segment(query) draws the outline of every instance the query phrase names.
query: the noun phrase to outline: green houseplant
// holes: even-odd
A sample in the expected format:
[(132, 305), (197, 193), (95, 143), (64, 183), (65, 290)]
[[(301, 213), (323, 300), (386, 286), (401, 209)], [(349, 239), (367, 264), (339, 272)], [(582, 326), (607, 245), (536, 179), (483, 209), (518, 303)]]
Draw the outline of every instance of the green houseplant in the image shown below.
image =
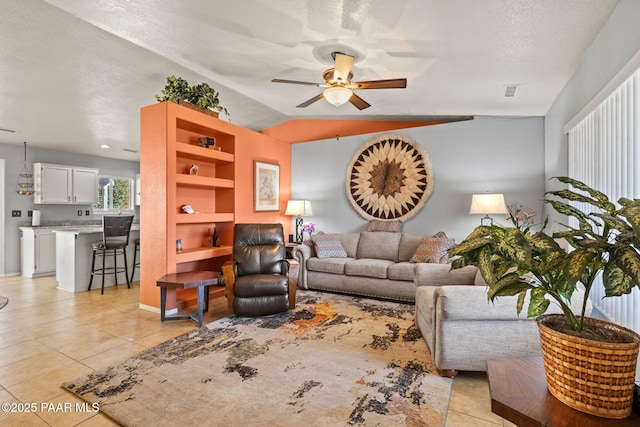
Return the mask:
[(185, 101), (202, 109), (217, 112), (224, 112), (227, 117), (229, 117), (228, 110), (220, 105), (219, 93), (205, 82), (191, 87), (186, 80), (180, 77), (172, 76), (167, 77), (167, 83), (164, 89), (161, 90), (161, 94), (155, 96), (159, 102), (166, 101), (170, 101), (176, 103), (181, 103), (181, 101)]
[[(501, 296), (517, 296), (516, 311), (520, 313), (529, 294), (528, 317), (538, 317), (549, 387), (550, 391), (562, 401), (582, 411), (611, 418), (620, 418), (629, 414), (640, 337), (628, 329), (603, 327), (602, 322), (585, 317), (590, 288), (599, 283), (596, 279), (601, 275), (606, 297), (618, 296), (630, 293), (634, 287), (640, 287), (640, 200), (619, 199), (617, 206), (604, 194), (579, 181), (566, 177), (556, 177), (561, 182), (568, 185), (568, 189), (549, 192), (545, 202), (561, 214), (576, 218), (579, 226), (550, 234), (545, 233), (547, 221), (542, 224), (542, 230), (535, 232), (528, 226), (522, 226), (511, 216), (514, 227), (504, 227), (499, 225), (479, 226), (462, 242), (449, 251), (449, 257), (458, 256), (452, 263), (452, 269), (474, 264), (478, 268), (488, 286), (488, 299), (492, 301)], [(629, 408), (617, 409), (586, 410), (579, 404), (572, 404), (575, 397), (560, 398), (553, 389), (548, 367), (543, 332), (548, 326), (559, 330), (563, 334), (587, 341), (611, 341), (635, 348), (635, 356), (628, 355), (629, 360), (633, 360), (633, 366), (628, 369), (631, 377), (624, 382), (630, 396), (619, 399)], [(571, 308), (571, 297), (580, 283), (586, 287), (580, 313), (574, 313)], [(563, 315), (543, 315), (553, 302), (559, 306)], [(585, 212), (575, 207), (572, 202), (586, 206)], [(564, 241), (572, 250), (565, 250), (559, 242)], [(576, 388), (575, 384), (565, 385), (566, 389)]]

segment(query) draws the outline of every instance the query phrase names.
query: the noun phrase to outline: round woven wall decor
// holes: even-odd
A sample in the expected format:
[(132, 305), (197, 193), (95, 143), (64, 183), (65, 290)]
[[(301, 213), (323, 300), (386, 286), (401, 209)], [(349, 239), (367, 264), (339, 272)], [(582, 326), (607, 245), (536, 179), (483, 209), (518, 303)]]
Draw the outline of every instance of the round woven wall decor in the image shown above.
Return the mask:
[(346, 188), (350, 203), (357, 212), (366, 219), (391, 220), (405, 220), (416, 214), (422, 207), (433, 191), (433, 177), (430, 163), (426, 152), (413, 141), (403, 135), (388, 134), (368, 140), (355, 154), (347, 170)]

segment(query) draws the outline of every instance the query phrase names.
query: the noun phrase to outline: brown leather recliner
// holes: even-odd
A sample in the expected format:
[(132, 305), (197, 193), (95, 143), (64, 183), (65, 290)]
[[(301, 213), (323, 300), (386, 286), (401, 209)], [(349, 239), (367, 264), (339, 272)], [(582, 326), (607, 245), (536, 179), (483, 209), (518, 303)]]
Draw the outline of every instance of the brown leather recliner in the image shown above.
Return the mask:
[(289, 265), (286, 259), (286, 249), (282, 224), (235, 224), (234, 229), (233, 258), (233, 270), (234, 282), (227, 296), (236, 315), (243, 316), (262, 316), (287, 311), (290, 305), (289, 301), (290, 291), (295, 295), (295, 286), (291, 291), (288, 277)]

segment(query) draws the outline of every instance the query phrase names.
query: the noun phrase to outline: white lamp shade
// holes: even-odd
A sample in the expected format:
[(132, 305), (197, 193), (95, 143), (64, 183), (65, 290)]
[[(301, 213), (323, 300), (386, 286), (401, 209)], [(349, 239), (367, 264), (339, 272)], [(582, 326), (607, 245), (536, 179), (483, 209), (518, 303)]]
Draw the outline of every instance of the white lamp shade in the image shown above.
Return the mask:
[(285, 215), (294, 216), (308, 216), (312, 215), (311, 202), (307, 200), (288, 200)]
[(473, 194), (471, 206), (469, 213), (472, 214), (504, 214), (508, 213), (503, 194), (501, 193), (495, 193), (493, 194)]
[(353, 94), (351, 90), (341, 86), (335, 86), (327, 89), (323, 91), (323, 95), (328, 102), (338, 107), (343, 104), (347, 102)]

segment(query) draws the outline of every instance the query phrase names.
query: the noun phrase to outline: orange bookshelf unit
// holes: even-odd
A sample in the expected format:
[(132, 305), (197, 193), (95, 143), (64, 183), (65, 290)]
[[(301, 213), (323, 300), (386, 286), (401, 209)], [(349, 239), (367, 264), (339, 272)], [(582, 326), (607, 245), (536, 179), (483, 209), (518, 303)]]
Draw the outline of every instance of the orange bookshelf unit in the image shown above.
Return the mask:
[[(235, 137), (232, 127), (216, 118), (170, 102), (163, 102), (141, 108), (141, 150), (140, 154), (141, 188), (141, 305), (159, 308), (159, 291), (156, 285), (156, 280), (166, 274), (192, 271), (201, 269), (219, 271), (223, 263), (231, 259), (234, 219), (234, 181)], [(167, 293), (167, 309), (181, 308), (195, 298), (195, 293), (189, 289)], [(215, 137), (215, 146), (206, 148), (199, 145), (199, 141), (201, 137)], [(215, 227), (221, 245), (217, 247), (211, 246), (209, 238)], [(184, 213), (182, 208), (188, 204), (195, 213)], [(178, 240), (182, 249), (178, 251)]]

